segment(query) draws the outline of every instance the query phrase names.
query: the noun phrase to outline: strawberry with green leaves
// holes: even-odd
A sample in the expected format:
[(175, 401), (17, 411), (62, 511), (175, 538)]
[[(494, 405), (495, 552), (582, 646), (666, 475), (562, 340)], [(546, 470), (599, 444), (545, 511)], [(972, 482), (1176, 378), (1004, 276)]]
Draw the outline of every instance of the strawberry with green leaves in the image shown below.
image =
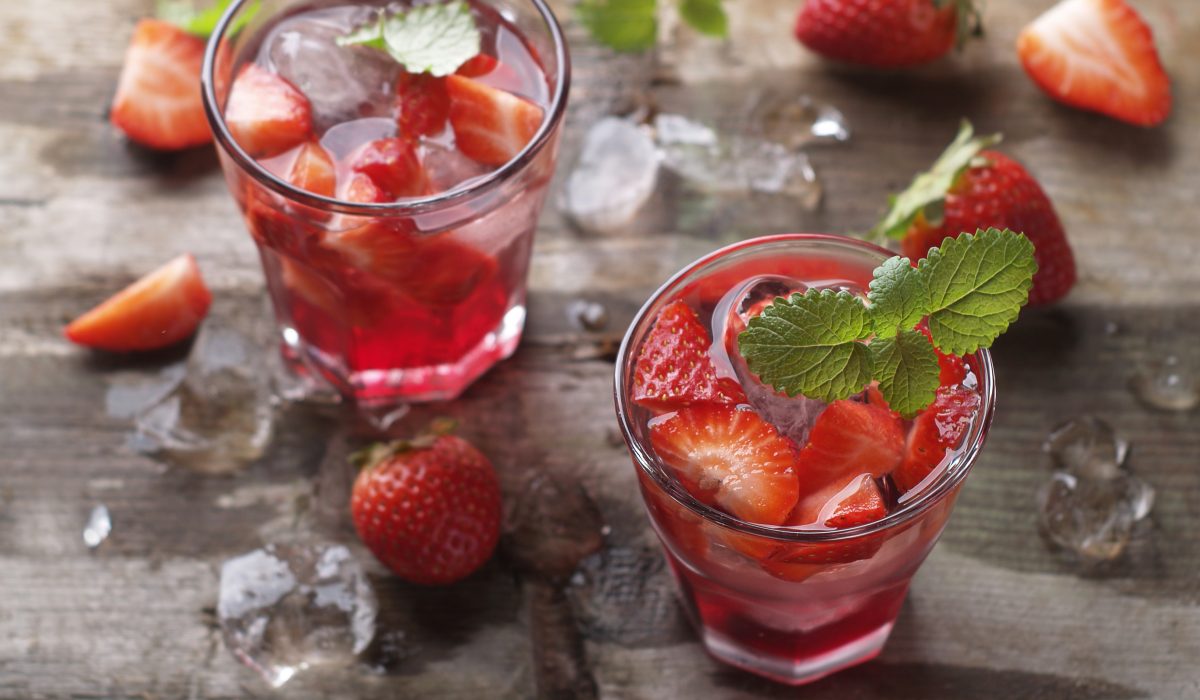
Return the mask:
[(835, 60), (880, 68), (903, 68), (928, 63), (942, 57), (954, 46), (960, 46), (971, 34), (979, 34), (979, 14), (972, 0), (806, 0), (797, 18), (794, 31), (797, 39), (814, 52)]
[(928, 171), (917, 175), (908, 189), (892, 198), (889, 212), (872, 230), (873, 237), (898, 239), (904, 254), (914, 261), (924, 257), (927, 251), (961, 232), (992, 228), (1008, 229), (1023, 233), (1033, 244), (1039, 271), (1034, 280), (1028, 303), (1033, 306), (1049, 304), (1065, 296), (1076, 282), (1075, 260), (1064, 230), (1051, 202), (1039, 183), (1021, 164), (989, 148), (1000, 141), (1000, 135), (974, 137), (971, 124), (964, 122), (956, 138)]

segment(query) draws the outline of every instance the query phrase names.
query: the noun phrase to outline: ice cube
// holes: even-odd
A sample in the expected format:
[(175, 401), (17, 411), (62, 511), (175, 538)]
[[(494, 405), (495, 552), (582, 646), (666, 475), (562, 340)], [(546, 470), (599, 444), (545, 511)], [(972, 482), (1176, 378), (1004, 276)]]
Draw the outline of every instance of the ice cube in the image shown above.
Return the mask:
[(1048, 542), (1070, 559), (1086, 567), (1098, 566), (1119, 559), (1128, 546), (1135, 523), (1148, 515), (1153, 505), (1154, 491), (1149, 485), (1132, 475), (1124, 474), (1112, 479), (1095, 479), (1080, 477), (1058, 470), (1038, 492), (1039, 530)]
[(390, 115), (399, 64), (386, 52), (363, 46), (337, 46), (336, 40), (374, 17), (374, 11), (364, 6), (345, 6), (309, 11), (284, 20), (271, 30), (260, 49), (259, 61), (279, 74), (304, 93), (311, 103), (314, 126), (318, 133), (337, 123), (358, 117)]
[(824, 402), (801, 395), (790, 397), (763, 384), (752, 376), (748, 376), (741, 384), (751, 404), (762, 418), (774, 425), (780, 433), (794, 441), (801, 448), (807, 443), (810, 431), (817, 418), (826, 406)]
[(474, 179), (492, 172), (490, 168), (468, 157), (455, 147), (442, 144), (435, 141), (426, 141), (421, 144), (420, 151), (421, 161), (435, 189), (439, 192), (468, 187)]
[(82, 534), (83, 541), (89, 549), (95, 549), (107, 539), (112, 529), (112, 522), (110, 514), (107, 508), (103, 503), (94, 507), (90, 513)]
[(759, 97), (751, 113), (751, 122), (763, 131), (768, 138), (775, 138), (788, 147), (795, 149), (812, 143), (825, 141), (846, 142), (851, 136), (849, 126), (842, 112), (831, 104), (819, 102), (806, 95), (797, 96), (790, 92), (764, 92)]
[(570, 320), (584, 330), (595, 331), (603, 330), (607, 326), (609, 318), (608, 310), (602, 304), (584, 299), (575, 299), (567, 305), (567, 315)]
[(630, 221), (648, 200), (656, 188), (660, 157), (651, 137), (645, 128), (623, 118), (605, 117), (596, 122), (585, 135), (578, 162), (565, 184), (560, 205), (561, 210), (584, 230), (599, 232), (614, 231)]
[(369, 645), (374, 636), (378, 602), (364, 572), (345, 545), (297, 542), (272, 544), (227, 561), (222, 565), (217, 613), (224, 640), (232, 655), (260, 674), (272, 687), (283, 686), (295, 673), (314, 665), (347, 665)]
[(737, 194), (751, 192), (788, 195), (809, 211), (815, 209), (820, 203), (822, 188), (807, 156), (782, 144), (750, 135), (720, 133), (707, 125), (680, 115), (658, 114), (654, 122), (657, 142), (662, 153), (663, 164), (699, 189), (715, 194)]
[(603, 544), (603, 518), (598, 508), (581, 484), (546, 474), (537, 474), (527, 484), (506, 520), (505, 550), (525, 570), (555, 582), (562, 582), (569, 578), (583, 558), (599, 550)]
[(1050, 457), (1056, 469), (1067, 472), (1077, 477), (1098, 480), (1114, 479), (1120, 476), (1129, 450), (1129, 443), (1106, 422), (1092, 415), (1083, 415), (1060, 424), (1052, 430), (1043, 444), (1043, 449)]
[(1155, 409), (1167, 411), (1188, 411), (1200, 404), (1200, 370), (1195, 363), (1173, 354), (1167, 354), (1145, 364), (1131, 379), (1130, 386), (1137, 397), (1148, 406)]
[(270, 370), (267, 366), (266, 349), (235, 326), (218, 319), (211, 319), (204, 324), (191, 349), (183, 376), (172, 390), (136, 414), (137, 444), (142, 451), (206, 473), (221, 473), (236, 470), (261, 456), (272, 435), (274, 412)]

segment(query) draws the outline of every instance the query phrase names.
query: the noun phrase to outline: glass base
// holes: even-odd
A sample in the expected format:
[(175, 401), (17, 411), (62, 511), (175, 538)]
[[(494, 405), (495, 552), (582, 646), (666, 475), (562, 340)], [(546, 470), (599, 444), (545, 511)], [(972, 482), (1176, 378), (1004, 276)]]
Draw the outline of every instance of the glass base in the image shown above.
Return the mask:
[(349, 371), (335, 358), (305, 343), (295, 329), (284, 327), (281, 331), (284, 360), (296, 375), (307, 375), (306, 380), (311, 382), (319, 377), (360, 408), (374, 412), (410, 403), (452, 400), (456, 398), (472, 383), (498, 362), (511, 356), (519, 344), (526, 315), (524, 306), (518, 305), (508, 309), (498, 326), (455, 362), (430, 366)]
[(791, 685), (807, 684), (844, 669), (867, 661), (878, 655), (889, 637), (894, 624), (889, 622), (858, 639), (815, 656), (799, 659), (766, 655), (761, 650), (749, 650), (716, 631), (706, 627), (700, 630), (703, 643), (707, 652), (720, 661), (775, 681)]

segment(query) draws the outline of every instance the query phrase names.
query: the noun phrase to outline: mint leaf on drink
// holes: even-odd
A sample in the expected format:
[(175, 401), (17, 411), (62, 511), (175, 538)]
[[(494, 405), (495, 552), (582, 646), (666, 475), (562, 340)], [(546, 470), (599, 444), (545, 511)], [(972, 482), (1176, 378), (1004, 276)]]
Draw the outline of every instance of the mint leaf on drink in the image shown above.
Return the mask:
[(873, 360), (874, 377), (879, 383), (879, 389), (890, 408), (906, 418), (911, 418), (935, 400), (937, 389), (940, 385), (938, 357), (928, 339), (918, 331), (909, 329), (901, 332), (890, 338), (875, 338), (869, 345)]
[(638, 51), (654, 47), (657, 37), (656, 0), (585, 0), (576, 9), (580, 20), (596, 40), (618, 51)]
[(361, 45), (385, 50), (410, 73), (428, 73), (436, 77), (446, 76), (454, 72), (465, 62), (479, 54), (482, 38), (469, 4), (463, 0), (456, 0), (452, 2), (422, 5), (398, 12), (385, 14), (375, 21), (337, 39), (340, 46)]
[(700, 33), (714, 37), (726, 37), (728, 32), (728, 20), (720, 0), (681, 0), (679, 10), (681, 17)]
[(810, 290), (804, 294), (778, 298), (758, 316), (750, 320), (747, 328), (739, 337), (739, 347), (751, 370), (766, 383), (791, 396), (802, 394), (811, 398), (828, 401), (844, 398), (862, 390), (872, 377), (871, 357), (866, 345), (859, 341), (870, 333), (870, 320), (862, 300), (846, 292)]
[(1032, 279), (1037, 270), (1033, 245), (1025, 236), (992, 228), (975, 234), (964, 234), (944, 241), (940, 247), (931, 249), (919, 265), (929, 293), (929, 328), (935, 345), (943, 352), (956, 355), (967, 354), (988, 346), (1017, 318), (1020, 309), (1027, 301)]
[(891, 338), (904, 329), (910, 329), (926, 315), (928, 304), (928, 292), (920, 272), (912, 266), (908, 258), (891, 257), (875, 270), (868, 297), (870, 304), (869, 311), (875, 335), (880, 338)]
[[(155, 14), (160, 19), (176, 26), (188, 33), (204, 38), (208, 37), (215, 32), (220, 19), (234, 0), (218, 0), (199, 10), (193, 0), (157, 0)], [(229, 29), (230, 34), (235, 33), (247, 24), (259, 10), (260, 2), (256, 0), (241, 10)]]

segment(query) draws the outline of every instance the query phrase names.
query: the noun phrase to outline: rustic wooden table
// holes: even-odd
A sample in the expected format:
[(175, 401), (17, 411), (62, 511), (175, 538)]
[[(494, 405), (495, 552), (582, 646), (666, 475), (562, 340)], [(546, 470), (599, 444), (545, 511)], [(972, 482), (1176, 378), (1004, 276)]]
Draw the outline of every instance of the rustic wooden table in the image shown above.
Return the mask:
[[(813, 212), (789, 201), (719, 205), (693, 197), (659, 205), (653, 221), (607, 237), (580, 233), (549, 206), (539, 229), (531, 281), (531, 321), (521, 351), (440, 412), (454, 415), (500, 470), (507, 503), (514, 506), (539, 472), (582, 485), (610, 527), (602, 553), (589, 558), (565, 589), (538, 582), (515, 563), (512, 537), (480, 575), (442, 591), (414, 588), (371, 568), (389, 644), (372, 649), (367, 665), (301, 674), (278, 694), (284, 697), (546, 697), (1079, 698), (1200, 698), (1200, 414), (1152, 412), (1129, 393), (1127, 379), (1143, 362), (1169, 352), (1200, 362), (1200, 203), (1200, 6), (1175, 0), (1140, 0), (1175, 85), (1176, 109), (1165, 127), (1144, 131), (1052, 104), (1025, 78), (1012, 50), (1015, 33), (1050, 0), (989, 2), (988, 35), (956, 58), (910, 74), (874, 75), (827, 66), (802, 53), (787, 37), (795, 2), (736, 0), (732, 42), (727, 47), (683, 36), (656, 56), (613, 57), (570, 26), (577, 77), (559, 174), (567, 172), (585, 127), (649, 94), (662, 110), (735, 120), (756, 89), (804, 93), (842, 108), (855, 131), (852, 142), (809, 151), (824, 185), (824, 202)], [(744, 237), (784, 230), (865, 230), (880, 212), (885, 198), (938, 153), (964, 115), (982, 131), (1004, 130), (1004, 148), (1035, 172), (1057, 205), (1077, 254), (1081, 281), (1064, 304), (1026, 315), (996, 349), (1001, 400), (990, 440), (939, 546), (917, 576), (891, 641), (879, 659), (797, 692), (709, 661), (681, 618), (641, 506), (627, 452), (616, 440), (610, 394), (613, 347), (637, 307), (664, 278), (703, 252)], [(210, 478), (142, 456), (130, 447), (131, 422), (115, 404), (114, 387), (178, 360), (180, 353), (136, 361), (94, 357), (61, 339), (61, 325), (138, 275), (183, 250), (195, 253), (218, 299), (214, 316), (258, 308), (263, 294), (259, 263), (209, 149), (159, 156), (128, 146), (105, 121), (128, 32), (150, 0), (0, 2), (0, 141), (0, 618), (0, 698), (232, 698), (270, 694), (263, 683), (225, 650), (214, 614), (221, 562), (311, 522), (353, 546), (344, 511), (318, 507), (345, 490), (344, 456), (355, 440), (335, 417), (287, 409), (266, 457), (234, 475)], [(1086, 411), (1103, 416), (1133, 441), (1133, 467), (1159, 494), (1149, 525), (1140, 529), (1127, 559), (1102, 575), (1082, 577), (1045, 548), (1035, 528), (1035, 491), (1049, 472), (1040, 445), (1049, 426)], [(107, 504), (115, 523), (110, 540), (90, 552), (79, 538), (86, 515), (97, 502)], [(580, 297), (605, 304), (611, 317), (605, 330), (584, 332), (571, 322), (566, 307)], [(418, 410), (401, 427), (414, 425), (433, 411)]]

